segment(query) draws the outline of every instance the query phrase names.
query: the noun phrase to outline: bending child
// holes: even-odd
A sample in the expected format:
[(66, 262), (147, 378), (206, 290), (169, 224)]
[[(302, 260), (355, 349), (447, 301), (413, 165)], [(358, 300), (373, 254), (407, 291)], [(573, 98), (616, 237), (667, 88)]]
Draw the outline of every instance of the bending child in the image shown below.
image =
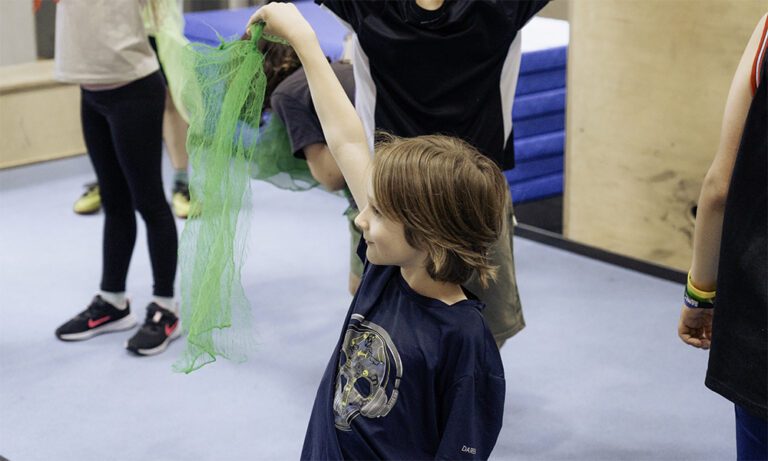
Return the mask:
[(493, 278), (495, 270), (488, 262), (488, 252), (501, 233), (507, 198), (507, 182), (494, 162), (463, 141), (445, 136), (425, 136), (407, 139), (389, 137), (377, 146), (377, 155), (372, 160), (362, 123), (324, 56), (312, 29), (293, 5), (277, 3), (261, 7), (248, 22), (266, 21), (265, 33), (284, 37), (295, 49), (302, 62), (327, 143), (361, 211), (355, 222), (364, 231), (357, 252), (365, 264), (361, 284), (352, 302), (337, 345), (320, 383), (304, 444), (302, 459), (487, 459), (502, 425), (505, 385), (502, 363), (494, 340), (481, 314), (483, 304), (461, 286), (474, 272), (485, 285)]
[[(306, 77), (300, 61), (293, 48), (287, 45), (262, 39), (259, 43), (259, 48), (265, 56), (264, 67), (267, 83), (262, 111), (270, 111), (279, 117), (284, 124), (289, 138), (291, 151), (294, 157), (306, 160), (312, 176), (329, 191), (338, 191), (346, 189), (344, 178), (328, 148), (311, 97)], [(345, 214), (348, 218), (351, 244), (350, 257), (349, 291), (353, 296), (359, 285), (362, 272), (362, 264), (356, 254), (356, 250), (361, 234), (354, 222), (358, 212), (356, 204), (350, 198), (350, 204)], [(354, 77), (351, 63), (343, 61), (331, 62), (331, 67), (350, 100), (354, 98)]]

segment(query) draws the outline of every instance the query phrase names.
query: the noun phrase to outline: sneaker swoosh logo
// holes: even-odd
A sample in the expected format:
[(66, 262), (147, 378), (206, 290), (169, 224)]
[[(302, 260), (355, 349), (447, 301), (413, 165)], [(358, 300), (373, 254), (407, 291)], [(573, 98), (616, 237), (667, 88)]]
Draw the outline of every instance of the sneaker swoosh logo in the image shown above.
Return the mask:
[(106, 322), (110, 319), (110, 316), (106, 316), (98, 319), (88, 319), (88, 324), (89, 328), (94, 328)]
[(167, 323), (164, 328), (164, 329), (166, 336), (170, 336), (176, 328), (178, 324), (178, 320), (171, 326), (170, 327)]

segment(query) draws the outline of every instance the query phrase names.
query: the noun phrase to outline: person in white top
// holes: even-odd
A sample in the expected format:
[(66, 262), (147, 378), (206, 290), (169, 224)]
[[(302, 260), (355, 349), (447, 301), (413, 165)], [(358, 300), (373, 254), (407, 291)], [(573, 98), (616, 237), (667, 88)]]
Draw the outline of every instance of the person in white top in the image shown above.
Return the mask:
[(100, 290), (88, 307), (56, 330), (56, 336), (63, 341), (83, 340), (102, 333), (133, 328), (137, 323), (125, 294), (126, 277), (136, 238), (136, 210), (145, 221), (154, 280), (153, 300), (147, 308), (145, 324), (126, 342), (127, 349), (140, 355), (150, 355), (160, 352), (182, 332), (179, 317), (173, 297), (178, 245), (174, 219), (163, 192), (161, 175), (162, 127), (165, 98), (165, 87), (156, 57), (149, 44), (141, 16), (142, 0), (61, 0), (57, 3), (54, 77), (60, 81), (81, 84), (81, 119), (86, 147), (97, 176), (105, 217)]

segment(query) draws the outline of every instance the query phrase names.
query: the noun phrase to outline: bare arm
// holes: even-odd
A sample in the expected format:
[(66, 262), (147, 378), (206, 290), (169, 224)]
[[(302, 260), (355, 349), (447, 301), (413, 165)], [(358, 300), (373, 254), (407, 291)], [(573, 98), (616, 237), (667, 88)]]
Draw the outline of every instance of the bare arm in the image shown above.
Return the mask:
[(692, 279), (697, 287), (709, 292), (715, 288), (725, 201), (747, 113), (752, 100), (751, 89), (749, 81), (753, 59), (756, 53), (765, 19), (764, 15), (753, 33), (737, 68), (727, 99), (721, 130), (721, 138), (715, 158), (705, 178), (699, 198), (694, 239), (694, 251), (692, 265)]
[(326, 188), (330, 191), (336, 191), (343, 190), (346, 185), (344, 178), (326, 143), (314, 143), (308, 145), (303, 148), (304, 153), (312, 176)]
[(266, 22), (264, 32), (287, 40), (295, 49), (303, 65), (316, 111), (318, 115), (328, 147), (339, 166), (359, 208), (363, 209), (367, 204), (367, 196), (366, 189), (371, 158), (363, 126), (353, 106), (331, 68), (320, 47), (314, 32), (292, 3), (273, 3), (264, 6), (255, 12), (248, 25), (260, 21)]
[[(767, 16), (763, 16), (754, 31), (740, 60), (731, 85), (726, 103), (721, 130), (720, 142), (713, 162), (704, 180), (699, 198), (694, 236), (693, 255), (691, 270), (691, 280), (694, 286), (704, 291), (714, 291), (716, 285), (725, 203), (746, 117), (752, 100), (750, 81), (751, 67)], [(711, 325), (712, 313), (702, 309), (690, 309), (684, 306), (677, 332), (683, 341), (695, 347), (708, 348)]]

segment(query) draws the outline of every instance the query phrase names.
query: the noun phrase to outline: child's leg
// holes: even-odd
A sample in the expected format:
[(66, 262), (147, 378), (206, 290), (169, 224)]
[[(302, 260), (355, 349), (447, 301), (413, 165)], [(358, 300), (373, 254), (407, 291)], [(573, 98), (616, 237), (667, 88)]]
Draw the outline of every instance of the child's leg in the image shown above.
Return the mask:
[(116, 154), (136, 207), (146, 224), (150, 256), (155, 284), (153, 292), (154, 296), (172, 297), (177, 260), (177, 237), (175, 223), (163, 191), (161, 171), (162, 139), (162, 121), (165, 98), (165, 87), (158, 72), (116, 90), (115, 100), (110, 117), (110, 122)]
[(486, 305), (483, 314), (490, 329), (499, 347), (508, 339), (524, 328), (525, 324), (515, 276), (513, 253), (513, 225), (514, 213), (511, 199), (508, 195), (507, 212), (500, 239), (492, 247), (490, 260), (491, 264), (499, 267), (496, 281), (491, 283), (488, 288), (482, 288), (475, 274), (465, 285), (468, 289), (479, 297)]
[(735, 410), (737, 457), (738, 460), (764, 460), (768, 459), (768, 421), (757, 416), (749, 412), (735, 404)]
[(165, 108), (163, 115), (163, 138), (165, 141), (171, 163), (175, 171), (180, 172), (186, 172), (188, 167), (188, 154), (186, 148), (186, 142), (188, 125), (176, 108), (170, 95), (170, 91), (166, 91)]
[(190, 202), (188, 168), (188, 154), (186, 148), (186, 139), (189, 126), (181, 116), (173, 102), (170, 91), (166, 88), (165, 110), (163, 116), (163, 137), (174, 172), (171, 194), (173, 211), (179, 218), (187, 218), (189, 214)]
[(108, 95), (97, 92), (82, 91), (81, 116), (84, 138), (88, 153), (97, 175), (105, 216), (103, 239), (101, 290), (111, 292), (124, 292), (127, 273), (136, 237), (136, 220), (130, 192), (119, 163), (112, 140), (111, 130), (106, 117), (106, 109), (108, 101)]
[[(161, 76), (165, 90), (165, 104), (163, 116), (163, 129), (162, 133), (173, 169), (175, 170), (174, 181), (177, 181), (180, 174), (184, 177), (183, 183), (187, 185), (186, 173), (188, 165), (188, 155), (186, 149), (186, 140), (188, 125), (179, 113), (173, 101), (168, 85), (167, 77), (164, 72), (163, 65), (158, 56)], [(149, 42), (155, 54), (159, 54), (155, 36), (148, 36)]]

